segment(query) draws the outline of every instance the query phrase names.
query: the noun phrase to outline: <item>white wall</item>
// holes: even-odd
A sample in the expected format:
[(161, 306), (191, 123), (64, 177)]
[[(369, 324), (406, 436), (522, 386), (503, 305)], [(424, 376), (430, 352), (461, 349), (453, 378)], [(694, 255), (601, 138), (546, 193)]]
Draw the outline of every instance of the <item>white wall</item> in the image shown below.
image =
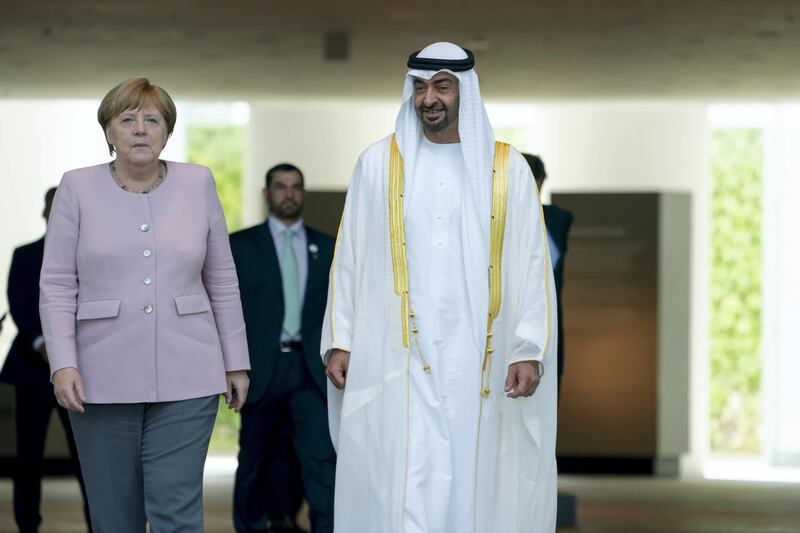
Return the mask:
[(762, 284), (763, 290), (761, 346), (763, 371), (762, 378), (762, 411), (764, 415), (764, 455), (770, 465), (800, 467), (800, 389), (797, 385), (797, 377), (800, 373), (800, 357), (798, 357), (797, 332), (800, 327), (800, 272), (797, 267), (800, 260), (797, 231), (800, 226), (800, 210), (795, 206), (800, 195), (800, 150), (800, 104), (787, 104), (762, 107), (759, 123), (748, 125), (762, 127), (764, 131), (764, 176), (762, 244)]
[(244, 188), (243, 220), (246, 226), (262, 221), (265, 213), (260, 191), (263, 187), (266, 170), (277, 163), (290, 162), (303, 170), (308, 190), (340, 190), (345, 189), (359, 154), (364, 148), (393, 131), (397, 105), (381, 101), (294, 101), (251, 102), (250, 121), (247, 137)]

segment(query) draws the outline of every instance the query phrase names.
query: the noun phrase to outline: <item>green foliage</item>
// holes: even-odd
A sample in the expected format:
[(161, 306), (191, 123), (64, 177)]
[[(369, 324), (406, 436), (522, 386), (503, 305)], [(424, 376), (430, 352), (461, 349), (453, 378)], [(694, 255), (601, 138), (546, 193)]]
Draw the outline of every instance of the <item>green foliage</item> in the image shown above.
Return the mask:
[(747, 454), (758, 453), (761, 445), (760, 423), (761, 415), (760, 393), (761, 381), (761, 261), (762, 179), (763, 159), (761, 130), (752, 129), (720, 129), (712, 132), (711, 141), (712, 150), (711, 169), (713, 183), (712, 204), (711, 327), (710, 382), (711, 398), (710, 445), (713, 453)]
[(211, 439), (209, 450), (211, 454), (234, 454), (238, 452), (238, 441), (240, 425), (240, 415), (229, 409), (224, 400), (224, 396), (221, 396), (217, 417)]
[[(205, 165), (211, 169), (216, 181), (218, 194), (224, 211), (229, 231), (233, 232), (242, 227), (242, 185), (244, 161), (244, 128), (236, 126), (203, 126), (189, 125), (187, 133), (188, 162)], [(237, 452), (240, 423), (240, 416), (228, 408), (221, 396), (217, 420), (211, 437), (210, 454), (228, 454)]]
[(244, 128), (239, 126), (198, 126), (190, 125), (187, 132), (188, 158), (189, 162), (205, 165), (211, 168), (216, 180), (218, 192), (225, 215), (229, 231), (233, 232), (242, 227), (242, 184), (244, 160)]

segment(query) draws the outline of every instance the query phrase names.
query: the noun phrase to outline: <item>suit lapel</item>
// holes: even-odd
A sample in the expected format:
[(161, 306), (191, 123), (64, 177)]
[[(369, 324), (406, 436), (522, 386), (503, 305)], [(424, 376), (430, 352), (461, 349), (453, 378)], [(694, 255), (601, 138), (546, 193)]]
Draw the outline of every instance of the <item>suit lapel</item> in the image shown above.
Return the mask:
[(305, 226), (307, 242), (307, 259), (308, 269), (304, 300), (303, 305), (303, 313), (307, 309), (311, 309), (312, 305), (311, 302), (318, 301), (318, 297), (319, 287), (318, 282), (325, 274), (319, 256), (320, 248), (315, 230)]
[(559, 252), (559, 257), (557, 263), (553, 266), (555, 271), (560, 265), (564, 255), (565, 241), (563, 231), (563, 225), (558, 213), (551, 205), (547, 205), (543, 207), (543, 210), (546, 228), (548, 233), (553, 240)]

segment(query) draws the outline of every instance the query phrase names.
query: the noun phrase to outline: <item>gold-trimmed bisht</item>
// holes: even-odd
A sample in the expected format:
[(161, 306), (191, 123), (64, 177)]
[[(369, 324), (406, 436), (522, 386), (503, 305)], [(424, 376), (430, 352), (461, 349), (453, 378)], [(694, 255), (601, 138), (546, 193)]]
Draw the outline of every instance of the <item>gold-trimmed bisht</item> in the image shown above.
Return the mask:
[(403, 194), (404, 190), (404, 172), (403, 159), (396, 141), (394, 134), (391, 143), (389, 171), (389, 212), (390, 234), (395, 293), (401, 298), (402, 334), (404, 348), (410, 349), (410, 333), (413, 334), (415, 345), (423, 365), (424, 373), (431, 374), (431, 368), (424, 355), (419, 340), (419, 331), (416, 321), (416, 316), (410, 304), (408, 280), (408, 273), (404, 218)]
[(490, 225), (489, 282), (489, 304), (485, 350), (482, 368), (482, 379), (481, 396), (486, 399), (490, 394), (490, 384), (493, 356), (493, 322), (499, 315), (502, 298), (502, 260), (507, 208), (508, 184), (508, 162), (510, 145), (502, 142), (495, 142), (493, 168), (491, 220)]
[[(389, 212), (390, 234), (395, 293), (401, 298), (402, 330), (403, 346), (408, 349), (413, 334), (415, 345), (422, 361), (424, 371), (430, 374), (431, 368), (426, 360), (419, 341), (419, 329), (410, 302), (408, 280), (407, 251), (405, 236), (403, 201), (404, 183), (404, 172), (403, 159), (396, 141), (396, 137), (392, 136), (389, 169)], [(502, 280), (501, 276), (503, 244), (505, 228), (508, 188), (508, 159), (510, 145), (496, 141), (493, 167), (492, 204), (490, 232), (489, 308), (487, 325), (486, 346), (482, 368), (482, 381), (481, 394), (484, 398), (488, 397), (492, 363), (492, 326), (499, 313), (502, 296)]]
[(507, 206), (508, 184), (508, 159), (510, 145), (496, 141), (493, 164), (492, 200), (490, 230), (489, 307), (487, 325), (486, 344), (482, 369), (481, 398), (477, 423), (474, 473), (473, 496), (473, 532), (477, 532), (478, 477), (479, 473), (478, 463), (480, 455), (481, 427), (483, 418), (484, 400), (490, 396), (490, 384), (493, 348), (492, 344), (493, 336), (493, 322), (499, 315), (502, 298), (502, 256)]

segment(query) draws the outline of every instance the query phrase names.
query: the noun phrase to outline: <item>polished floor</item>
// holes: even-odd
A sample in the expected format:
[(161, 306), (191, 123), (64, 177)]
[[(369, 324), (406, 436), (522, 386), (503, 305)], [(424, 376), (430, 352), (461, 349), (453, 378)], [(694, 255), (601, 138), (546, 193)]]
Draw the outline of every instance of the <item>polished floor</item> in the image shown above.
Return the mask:
[[(560, 490), (578, 496), (577, 527), (566, 531), (631, 533), (644, 532), (762, 533), (800, 532), (800, 484), (752, 483), (721, 481), (681, 481), (649, 478), (581, 477), (565, 476), (560, 481)], [(42, 533), (84, 532), (77, 484), (71, 479), (49, 479), (44, 484)], [(207, 476), (205, 489), (206, 533), (227, 533), (231, 531), (230, 512), (232, 477), (228, 472)], [(0, 532), (15, 532), (11, 511), (11, 481), (0, 479)]]

